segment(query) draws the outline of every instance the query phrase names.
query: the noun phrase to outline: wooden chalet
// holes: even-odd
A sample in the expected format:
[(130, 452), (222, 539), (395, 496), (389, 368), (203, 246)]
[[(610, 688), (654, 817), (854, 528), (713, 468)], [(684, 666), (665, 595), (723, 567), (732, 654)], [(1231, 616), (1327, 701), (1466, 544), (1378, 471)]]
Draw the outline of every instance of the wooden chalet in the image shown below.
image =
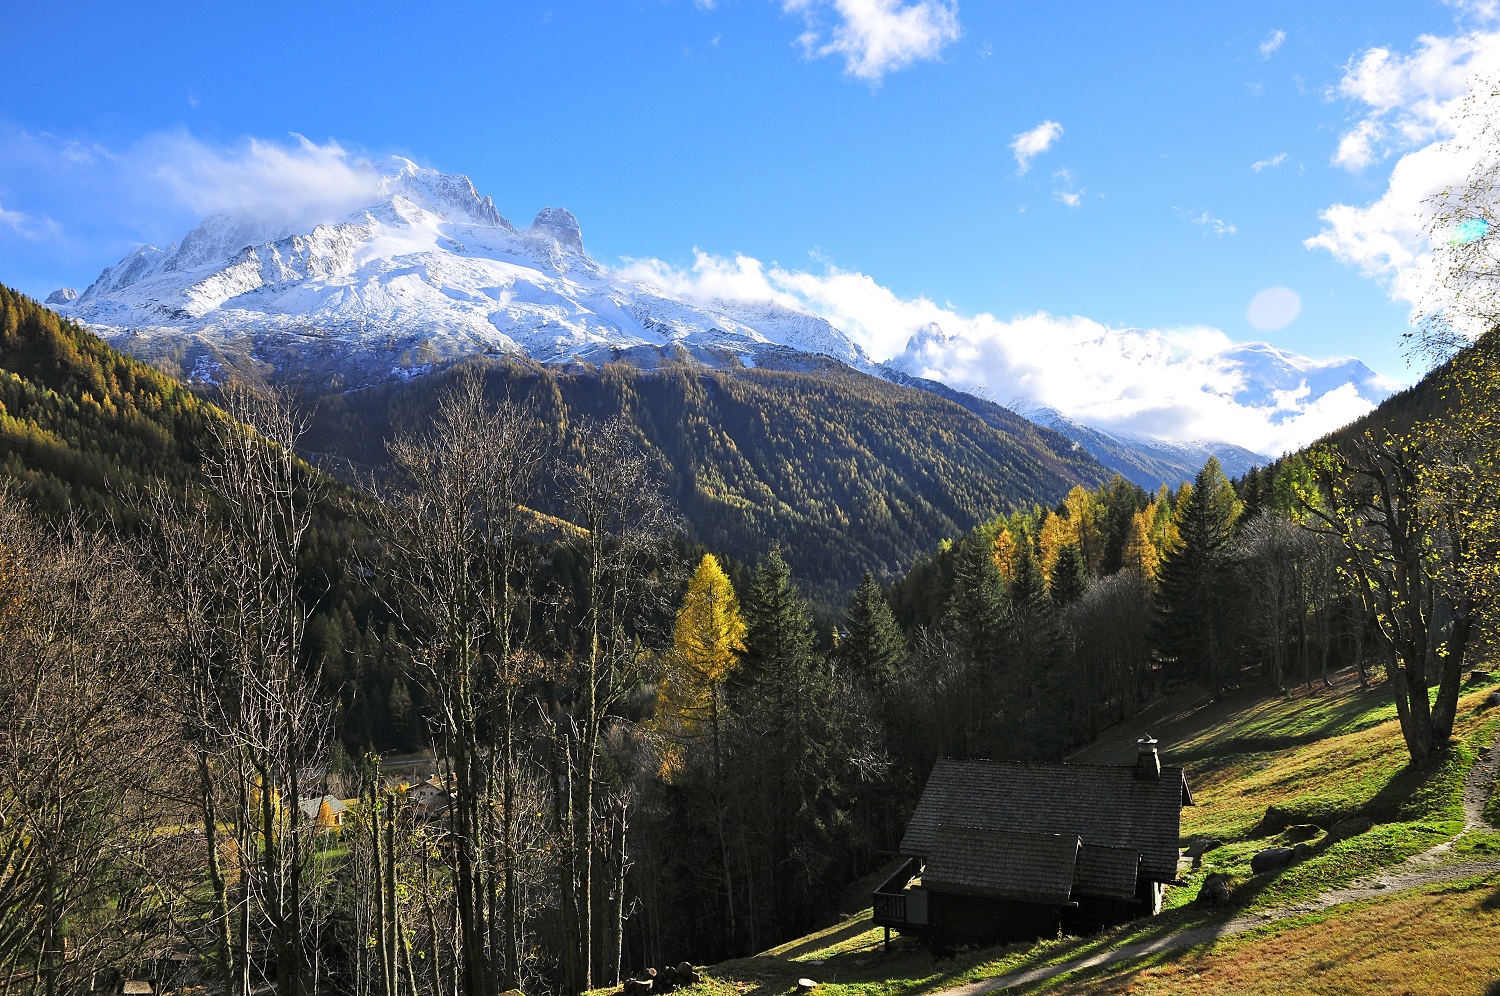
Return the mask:
[(1181, 806), (1193, 804), (1182, 768), (1161, 766), (1154, 739), (1141, 740), (1135, 766), (1051, 764), (941, 759), (934, 768), (900, 845), (905, 862), (874, 894), (874, 923), (890, 929), (927, 936), (937, 942), (1023, 939), (1082, 931), (1160, 912), (1164, 885), (1176, 880)]

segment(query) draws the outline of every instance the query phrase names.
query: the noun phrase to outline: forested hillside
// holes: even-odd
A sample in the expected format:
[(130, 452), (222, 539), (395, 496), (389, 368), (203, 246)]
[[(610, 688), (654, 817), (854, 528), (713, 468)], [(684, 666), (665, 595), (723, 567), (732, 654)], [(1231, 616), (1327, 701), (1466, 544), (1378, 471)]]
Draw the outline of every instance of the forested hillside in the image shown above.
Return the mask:
[[(695, 363), (669, 362), (651, 371), (627, 363), (562, 368), (512, 360), (482, 364), (494, 390), (529, 400), (540, 418), (559, 433), (581, 416), (604, 418), (623, 413), (696, 542), (752, 564), (778, 542), (791, 568), (825, 611), (837, 605), (867, 569), (887, 579), (948, 538), (1000, 512), (1057, 500), (1075, 484), (1098, 485), (1108, 476), (1094, 460), (1066, 439), (993, 404), (973, 399), (968, 409), (929, 392), (894, 385), (822, 358), (790, 352), (779, 362), (769, 353), (755, 369), (711, 369)], [(452, 374), (315, 398), (316, 421), (304, 444), (336, 469), (341, 458), (364, 470), (383, 463), (385, 440), (430, 418), (435, 399)]]
[(180, 488), (197, 477), (200, 447), (212, 421), (221, 417), (214, 408), (165, 375), (106, 346), (97, 337), (26, 297), (0, 285), (0, 453), (7, 475), (37, 507), (60, 516), (74, 510), (102, 522), (130, 518), (129, 496), (160, 478)]

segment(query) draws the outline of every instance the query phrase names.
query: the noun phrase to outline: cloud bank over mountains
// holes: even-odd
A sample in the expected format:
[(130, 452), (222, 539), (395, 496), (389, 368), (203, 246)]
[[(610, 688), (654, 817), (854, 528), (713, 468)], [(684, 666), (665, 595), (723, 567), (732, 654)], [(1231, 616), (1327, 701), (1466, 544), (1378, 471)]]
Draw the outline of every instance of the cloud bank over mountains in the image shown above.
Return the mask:
[(821, 316), (856, 341), (872, 359), (1023, 410), (1051, 408), (1074, 420), (1111, 431), (1147, 435), (1175, 441), (1222, 440), (1271, 455), (1299, 446), (1369, 411), (1381, 399), (1399, 386), (1352, 359), (1310, 360), (1262, 343), (1236, 343), (1220, 330), (1204, 327), (1170, 330), (1113, 328), (1082, 316), (1058, 316), (1040, 312), (1004, 319), (985, 313), (969, 316), (924, 297), (904, 298), (865, 274), (831, 267), (820, 273), (785, 268), (744, 255), (725, 257), (698, 251), (690, 268), (677, 268), (658, 260), (630, 260), (621, 272), (678, 296), (706, 301), (769, 302)]

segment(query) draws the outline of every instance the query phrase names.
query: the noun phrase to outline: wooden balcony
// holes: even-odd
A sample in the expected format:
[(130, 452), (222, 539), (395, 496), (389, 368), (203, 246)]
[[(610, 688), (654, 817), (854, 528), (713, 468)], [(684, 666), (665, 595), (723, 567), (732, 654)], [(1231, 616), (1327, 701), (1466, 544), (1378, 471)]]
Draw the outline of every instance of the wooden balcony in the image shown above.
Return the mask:
[(927, 891), (914, 883), (922, 869), (922, 862), (914, 857), (906, 861), (881, 885), (874, 891), (872, 920), (875, 925), (902, 930), (925, 928), (928, 924)]

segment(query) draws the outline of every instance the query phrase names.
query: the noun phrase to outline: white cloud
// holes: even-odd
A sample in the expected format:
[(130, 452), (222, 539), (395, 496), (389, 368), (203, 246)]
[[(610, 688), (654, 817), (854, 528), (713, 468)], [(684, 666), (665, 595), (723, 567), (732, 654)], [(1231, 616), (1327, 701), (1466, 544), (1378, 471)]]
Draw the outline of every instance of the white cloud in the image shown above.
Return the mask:
[[(1500, 31), (1475, 30), (1449, 37), (1421, 36), (1409, 55), (1382, 48), (1370, 49), (1351, 60), (1337, 91), (1356, 102), (1362, 114), (1341, 138), (1333, 162), (1357, 170), (1400, 153), (1381, 196), (1367, 205), (1334, 204), (1320, 213), (1323, 229), (1304, 243), (1310, 248), (1322, 249), (1385, 285), (1393, 299), (1409, 304), (1414, 314), (1431, 313), (1444, 303), (1431, 231), (1435, 217), (1459, 201), (1476, 169), (1491, 161), (1500, 102), (1493, 82), (1500, 78)], [(1476, 18), (1488, 17), (1486, 4), (1462, 4)]]
[(1204, 211), (1199, 214), (1194, 215), (1189, 212), (1181, 212), (1186, 219), (1192, 223), (1203, 227), (1205, 235), (1212, 234), (1218, 237), (1236, 234), (1238, 228), (1233, 224), (1212, 216), (1208, 211)]
[(1493, 78), (1500, 73), (1500, 31), (1477, 30), (1451, 37), (1419, 36), (1414, 52), (1404, 55), (1382, 47), (1370, 48), (1349, 61), (1335, 93), (1362, 106), (1362, 113), (1340, 138), (1332, 163), (1357, 172), (1385, 158), (1452, 135), (1475, 76)]
[(717, 5), (717, 0), (692, 0), (694, 6), (703, 11), (713, 11)]
[(18, 233), (22, 233), (25, 229), (27, 221), (26, 215), (18, 211), (7, 210), (0, 203), (0, 225), (7, 227)]
[(1062, 137), (1064, 130), (1062, 124), (1048, 119), (1029, 130), (1016, 135), (1010, 145), (1018, 165), (1018, 174), (1024, 174), (1029, 170), (1032, 160), (1049, 149)]
[(1262, 59), (1267, 59), (1284, 44), (1287, 36), (1285, 31), (1281, 29), (1275, 29), (1258, 45), (1258, 50)]
[(783, 0), (784, 11), (801, 14), (808, 29), (796, 40), (808, 58), (843, 56), (846, 75), (877, 85), (887, 73), (908, 67), (915, 62), (937, 59), (944, 47), (962, 36), (956, 0)]
[(295, 134), (288, 144), (251, 138), (236, 146), (216, 147), (182, 132), (148, 138), (131, 157), (137, 167), (165, 185), (177, 200), (197, 213), (238, 212), (265, 218), (300, 220), (318, 217), (336, 218), (370, 201), (379, 193), (379, 178), (374, 171), (333, 140), (321, 145)]
[[(720, 257), (698, 251), (690, 269), (678, 269), (656, 260), (633, 261), (621, 271), (624, 277), (648, 281), (674, 294), (711, 301), (775, 303), (821, 316), (855, 340), (877, 361), (890, 360), (909, 371), (988, 398), (1054, 408), (1068, 416), (1103, 428), (1185, 440), (1216, 438), (1272, 455), (1319, 437), (1374, 407), (1358, 388), (1340, 379), (1344, 361), (1313, 362), (1262, 347), (1246, 351), (1218, 329), (1199, 327), (1169, 330), (1116, 329), (1083, 317), (1038, 313), (1003, 319), (990, 314), (967, 315), (925, 297), (903, 298), (867, 275), (830, 266), (820, 273), (768, 266), (748, 256)], [(1278, 358), (1271, 366), (1282, 372), (1274, 390), (1256, 380), (1268, 353)], [(1392, 390), (1395, 385), (1367, 378), (1365, 395)]]
[(1281, 152), (1262, 160), (1257, 161), (1251, 164), (1251, 170), (1258, 173), (1268, 168), (1276, 168), (1286, 161), (1289, 155), (1285, 152)]
[(0, 228), (9, 229), (17, 235), (28, 240), (35, 240), (44, 236), (56, 234), (62, 228), (56, 221), (45, 217), (37, 218), (20, 211), (6, 208), (0, 203)]
[(1076, 178), (1071, 169), (1065, 167), (1056, 171), (1053, 175), (1053, 198), (1071, 208), (1080, 208), (1086, 190), (1077, 184)]

